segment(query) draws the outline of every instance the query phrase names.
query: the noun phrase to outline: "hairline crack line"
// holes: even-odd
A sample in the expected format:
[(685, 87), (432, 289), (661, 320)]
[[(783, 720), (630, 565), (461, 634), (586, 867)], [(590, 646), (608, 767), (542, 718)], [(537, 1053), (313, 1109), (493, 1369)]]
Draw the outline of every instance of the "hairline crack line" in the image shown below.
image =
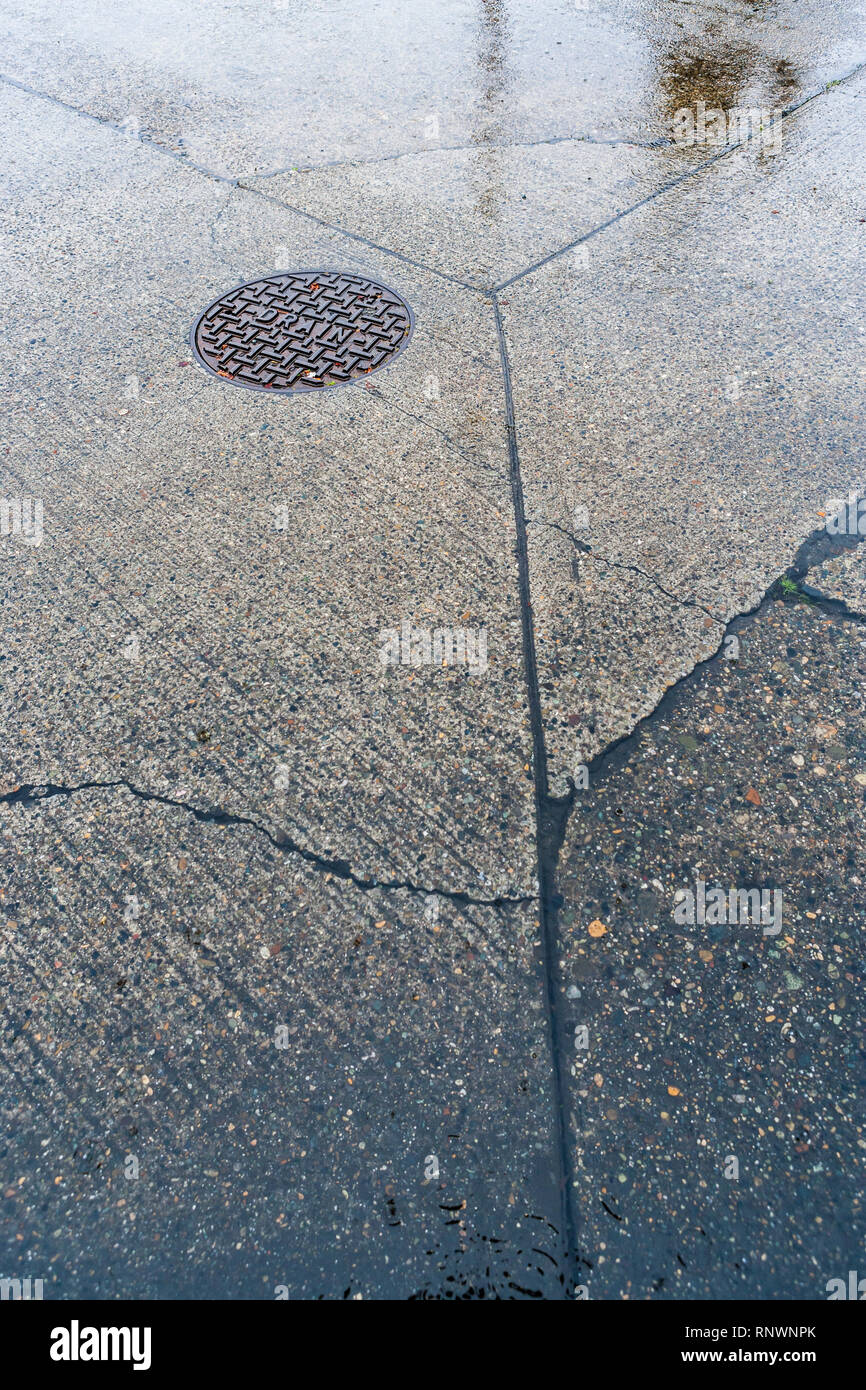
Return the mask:
[(558, 531), (572, 543), (580, 555), (593, 562), (634, 573), (643, 578), (667, 598), (681, 606), (695, 608), (702, 612), (714, 622), (719, 624), (724, 621), (697, 600), (683, 597), (664, 587), (658, 579), (638, 566), (612, 559), (580, 541), (566, 528), (554, 522), (541, 521), (534, 518), (527, 518), (527, 525), (536, 525)]

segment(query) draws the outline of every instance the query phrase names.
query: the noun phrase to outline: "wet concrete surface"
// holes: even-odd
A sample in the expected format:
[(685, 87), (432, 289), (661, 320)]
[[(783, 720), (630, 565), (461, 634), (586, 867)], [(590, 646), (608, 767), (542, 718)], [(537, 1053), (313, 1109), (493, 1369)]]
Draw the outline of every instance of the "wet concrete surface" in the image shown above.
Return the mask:
[(562, 792), (569, 772), (629, 729), (694, 662), (717, 648), (724, 623), (751, 605), (792, 561), (800, 538), (819, 526), (829, 498), (843, 493), (860, 446), (863, 382), (856, 364), (862, 344), (862, 141), (859, 121), (861, 77), (789, 117), (776, 155), (749, 143), (614, 225), (502, 290), (503, 314), (512, 360), (549, 761), (553, 788)]
[(709, 107), (786, 106), (863, 59), (863, 7), (816, 0), (724, 0), (720, 3), (667, 3), (548, 0), (523, 8), (498, 1), (390, 4), (385, 0), (336, 6), (287, 0), (231, 5), (189, 0), (180, 12), (167, 0), (142, 8), (126, 0), (108, 14), (93, 0), (58, 9), (44, 0), (8, 5), (2, 23), (7, 75), (110, 121), (136, 120), (140, 130), (183, 157), (234, 177), (294, 166), (369, 160), (442, 147), (473, 146), (482, 160), (485, 147), (577, 137), (666, 140), (673, 112), (702, 98)]
[(543, 990), (534, 964), (537, 914), (533, 907), (482, 909), (415, 893), (360, 889), (272, 844), (252, 827), (217, 827), (175, 807), (142, 801), (121, 787), (3, 807), (5, 963), (18, 982), (6, 1019), (4, 1232), (25, 1234), (16, 1266), (46, 1280), (46, 1297), (275, 1298), (283, 1288), (302, 1298), (450, 1296), (560, 1296), (570, 1274), (557, 1221), (558, 1173)]
[[(569, 1074), (583, 1278), (590, 1298), (807, 1299), (826, 1297), (827, 1280), (840, 1276), (864, 1238), (863, 992), (866, 975), (862, 936), (865, 757), (863, 677), (866, 670), (866, 628), (799, 597), (772, 599), (729, 632), (738, 645), (690, 676), (616, 753), (592, 768), (589, 789), (579, 792), (561, 859), (561, 1006), (570, 1048)], [(730, 913), (730, 888), (773, 892), (765, 920)], [(725, 893), (699, 920), (697, 884)], [(693, 921), (676, 919), (677, 894), (695, 894)]]
[[(31, 0), (5, 10), (0, 112), (7, 138), (3, 371), (8, 420), (0, 499), (40, 499), (42, 536), (0, 535), (4, 627), (0, 799), (5, 1016), (0, 1274), (41, 1278), (57, 1298), (818, 1298), (862, 1246), (861, 853), (863, 803), (862, 547), (828, 536), (829, 499), (862, 496), (863, 75), (866, 12), (849, 4), (479, 4), (306, 6), (50, 7)], [(416, 315), (410, 347), (361, 385), (288, 400), (239, 390), (200, 371), (188, 347), (189, 324), (223, 290), (279, 269), (342, 267), (396, 289)], [(673, 924), (673, 894), (697, 881), (781, 891), (783, 931)], [(484, 667), (381, 662), (382, 635), (406, 624), (486, 635)], [(772, 124), (683, 147), (672, 121), (696, 105), (767, 108)]]
[(862, 500), (842, 499), (846, 523), (851, 517), (851, 538), (857, 537), (857, 549), (853, 544), (841, 553), (821, 561), (811, 569), (807, 577), (809, 592), (815, 591), (815, 598), (826, 598), (856, 613), (866, 613), (866, 554), (859, 547), (862, 537), (859, 531), (863, 511)]

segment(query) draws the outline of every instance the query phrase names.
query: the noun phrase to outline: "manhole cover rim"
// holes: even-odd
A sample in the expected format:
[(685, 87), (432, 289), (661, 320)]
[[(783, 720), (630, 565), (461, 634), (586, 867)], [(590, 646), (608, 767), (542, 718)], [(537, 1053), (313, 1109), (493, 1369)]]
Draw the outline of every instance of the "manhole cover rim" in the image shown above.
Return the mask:
[[(252, 279), (245, 279), (218, 294), (193, 320), (188, 333), (189, 346), (197, 363), (210, 375), (231, 386), (245, 390), (261, 392), (270, 396), (289, 397), (310, 393), (318, 394), (340, 388), (362, 385), (369, 377), (385, 369), (398, 359), (409, 345), (415, 331), (415, 315), (410, 305), (401, 292), (378, 280), (373, 280), (354, 270), (319, 266), (315, 268), (296, 268), (284, 270), (273, 270)], [(236, 379), (223, 375), (204, 358), (195, 340), (199, 326), (221, 302), (244, 287), (284, 276), (289, 277), (319, 274), (350, 276), (387, 291), (399, 300), (408, 318), (408, 329), (400, 346), (382, 363), (368, 372), (345, 381), (334, 381), (317, 385), (299, 385), (291, 387), (276, 387)]]

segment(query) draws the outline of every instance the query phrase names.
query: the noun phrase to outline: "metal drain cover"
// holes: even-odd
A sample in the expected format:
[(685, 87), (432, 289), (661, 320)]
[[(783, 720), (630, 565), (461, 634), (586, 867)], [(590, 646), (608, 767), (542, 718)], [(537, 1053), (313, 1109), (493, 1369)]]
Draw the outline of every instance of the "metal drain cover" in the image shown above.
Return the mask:
[(415, 321), (407, 304), (394, 290), (351, 273), (305, 270), (272, 275), (243, 284), (219, 297), (198, 317), (190, 333), (191, 346), (198, 360), (210, 371), (240, 387), (278, 392), (297, 392), (326, 389), (362, 378), (392, 360), (407, 344)]

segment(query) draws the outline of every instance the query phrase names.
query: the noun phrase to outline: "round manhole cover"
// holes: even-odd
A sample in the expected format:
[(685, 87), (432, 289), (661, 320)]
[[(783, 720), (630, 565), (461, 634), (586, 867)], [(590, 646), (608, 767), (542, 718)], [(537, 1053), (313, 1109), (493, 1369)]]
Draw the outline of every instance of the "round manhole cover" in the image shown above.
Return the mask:
[(392, 360), (407, 344), (415, 321), (406, 302), (393, 290), (354, 274), (329, 271), (299, 271), (276, 274), (246, 283), (219, 297), (197, 318), (189, 337), (195, 356), (208, 370), (238, 386), (277, 392), (296, 392), (326, 389), (362, 378)]

